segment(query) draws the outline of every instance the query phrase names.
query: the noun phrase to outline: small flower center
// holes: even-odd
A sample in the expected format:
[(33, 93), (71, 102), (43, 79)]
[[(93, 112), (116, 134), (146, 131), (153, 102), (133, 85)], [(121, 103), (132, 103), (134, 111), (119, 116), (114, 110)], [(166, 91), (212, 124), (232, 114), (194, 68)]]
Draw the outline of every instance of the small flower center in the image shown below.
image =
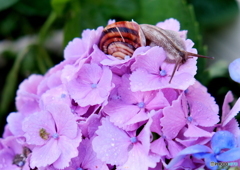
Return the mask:
[(66, 94), (61, 94), (61, 98), (65, 98), (66, 96)]
[(188, 115), (187, 120), (190, 122), (194, 121), (193, 120), (193, 118), (189, 116)]
[(91, 83), (91, 88), (94, 89), (98, 86), (96, 85), (98, 84), (94, 83), (92, 85)]
[(168, 73), (164, 70), (160, 70), (159, 74), (162, 76), (166, 76), (167, 74)]
[(131, 143), (136, 143), (138, 141), (137, 138), (138, 137), (131, 137), (130, 139)]
[(145, 103), (144, 102), (140, 102), (137, 104), (139, 108), (144, 108), (145, 107)]
[(58, 133), (56, 133), (51, 136), (55, 139), (59, 138), (59, 137)]
[(20, 154), (16, 154), (18, 155), (15, 155), (13, 160), (12, 163), (13, 164), (19, 167), (23, 167), (25, 163), (25, 159), (24, 155)]
[(47, 140), (49, 137), (49, 133), (47, 133), (47, 131), (45, 129), (41, 128), (39, 132), (39, 135), (42, 139)]

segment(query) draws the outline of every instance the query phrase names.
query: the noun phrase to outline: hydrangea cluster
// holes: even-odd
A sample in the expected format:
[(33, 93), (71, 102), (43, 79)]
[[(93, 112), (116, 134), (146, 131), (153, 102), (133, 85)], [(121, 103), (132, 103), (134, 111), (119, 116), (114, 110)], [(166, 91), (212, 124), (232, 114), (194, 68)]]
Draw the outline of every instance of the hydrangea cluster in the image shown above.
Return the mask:
[[(16, 103), (17, 111), (9, 114), (3, 136), (0, 140), (0, 170), (28, 170), (32, 169), (45, 170), (150, 170), (173, 169), (195, 169), (202, 168), (217, 169), (218, 165), (211, 167), (210, 162), (240, 162), (240, 131), (235, 117), (240, 110), (240, 101), (239, 99), (231, 109), (229, 103), (233, 101), (233, 96), (231, 92), (227, 93), (220, 115), (218, 106), (205, 87), (194, 78), (197, 70), (197, 58), (191, 58), (178, 68), (170, 84), (169, 82), (175, 64), (166, 61), (166, 51), (158, 46), (152, 47), (148, 46), (137, 48), (132, 57), (121, 60), (104, 53), (97, 47), (103, 28), (99, 27), (95, 30), (85, 30), (80, 38), (73, 39), (64, 50), (64, 60), (52, 68), (44, 75), (32, 75), (21, 83), (17, 92)], [(161, 28), (176, 31), (182, 39), (188, 52), (197, 53), (196, 49), (192, 48), (194, 44), (190, 39), (186, 39), (187, 31), (179, 31), (180, 25), (176, 19), (169, 19), (156, 25)]]

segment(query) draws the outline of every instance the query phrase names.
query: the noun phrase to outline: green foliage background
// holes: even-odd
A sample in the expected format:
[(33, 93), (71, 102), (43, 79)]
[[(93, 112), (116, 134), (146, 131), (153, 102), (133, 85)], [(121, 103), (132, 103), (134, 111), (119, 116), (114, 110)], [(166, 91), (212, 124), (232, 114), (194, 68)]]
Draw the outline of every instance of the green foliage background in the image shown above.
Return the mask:
[[(207, 55), (207, 47), (203, 45), (204, 32), (211, 30), (216, 30), (232, 21), (239, 12), (236, 0), (141, 0), (116, 0), (112, 1), (106, 0), (45, 0), (38, 1), (26, 0), (0, 0), (0, 39), (5, 41), (9, 40), (13, 42), (19, 38), (28, 35), (37, 35), (37, 41), (25, 47), (16, 53), (8, 49), (4, 50), (0, 55), (0, 67), (1, 71), (0, 92), (0, 123), (2, 131), (5, 124), (5, 120), (8, 113), (15, 111), (14, 100), (19, 83), (21, 82), (32, 73), (43, 74), (51, 67), (55, 64), (59, 63), (63, 58), (63, 56), (52, 52), (48, 50), (44, 46), (47, 38), (56, 30), (63, 30), (63, 48), (75, 37), (81, 37), (82, 30), (87, 29), (94, 29), (100, 26), (106, 26), (108, 19), (116, 19), (116, 21), (125, 20), (134, 20), (139, 23), (155, 24), (168, 18), (175, 18), (180, 21), (182, 30), (188, 30), (188, 38), (192, 39), (200, 54)], [(224, 96), (228, 90), (232, 90), (238, 98), (240, 95), (239, 85), (230, 80), (226, 68), (221, 71), (222, 75), (215, 77), (211, 77), (209, 70), (218, 68), (207, 68), (205, 59), (198, 59), (198, 70), (197, 79), (209, 88), (209, 92), (216, 98), (217, 103), (221, 105)]]

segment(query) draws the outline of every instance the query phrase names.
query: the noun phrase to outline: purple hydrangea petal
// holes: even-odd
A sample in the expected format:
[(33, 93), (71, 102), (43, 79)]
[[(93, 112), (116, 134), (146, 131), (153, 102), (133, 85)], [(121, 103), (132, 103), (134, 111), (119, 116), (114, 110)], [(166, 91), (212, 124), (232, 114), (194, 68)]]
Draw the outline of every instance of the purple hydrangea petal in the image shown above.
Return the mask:
[(1, 149), (0, 152), (0, 169), (3, 170), (19, 170), (19, 166), (18, 168), (17, 166), (12, 164), (12, 163), (14, 156), (14, 155), (10, 149)]
[[(47, 131), (45, 132), (49, 134), (53, 134), (56, 133), (55, 128), (55, 124), (53, 119), (50, 113), (46, 111), (40, 111), (42, 112), (37, 112), (29, 116), (24, 119), (22, 124), (22, 128), (25, 133), (26, 141), (29, 145), (42, 145), (46, 143), (47, 143), (48, 139), (46, 138), (41, 137), (41, 131)], [(46, 135), (48, 134), (44, 134)]]
[(171, 160), (171, 161), (167, 166), (167, 168), (171, 168), (172, 167), (180, 161), (187, 155), (200, 153), (207, 152), (211, 152), (211, 149), (206, 146), (202, 145), (195, 145), (188, 147), (183, 150), (180, 152), (179, 153), (176, 157)]
[(126, 104), (122, 102), (114, 103), (116, 102), (111, 102), (106, 106), (104, 107), (103, 111), (110, 116), (110, 121), (114, 123), (117, 126), (123, 128), (127, 125), (129, 120), (135, 116), (140, 110), (137, 106), (131, 105), (126, 105)]
[(169, 156), (169, 152), (167, 148), (167, 146), (165, 142), (163, 137), (160, 137), (160, 138), (156, 140), (151, 143), (151, 151), (156, 154), (159, 154), (161, 156)]
[(167, 143), (166, 141), (166, 143), (168, 147), (169, 153), (170, 153), (169, 158), (173, 158), (177, 156), (179, 152), (183, 150), (184, 148), (181, 144), (175, 141), (173, 140), (175, 139), (170, 139), (166, 138)]
[(234, 99), (233, 95), (231, 91), (229, 91), (225, 96), (224, 101), (222, 107), (222, 120), (220, 121), (224, 122), (223, 121), (227, 115), (230, 111), (230, 108), (229, 103), (231, 103)]
[[(83, 65), (78, 74), (79, 75), (77, 79), (73, 79), (73, 80), (69, 82), (67, 86), (69, 90), (69, 92), (72, 97), (79, 105), (85, 107), (83, 106), (91, 105), (100, 104), (105, 101), (110, 93), (110, 91), (112, 88), (111, 80), (112, 78), (112, 74), (108, 67), (104, 67), (102, 68), (96, 64), (92, 63), (94, 64), (87, 64)], [(91, 86), (92, 84), (96, 84), (96, 88), (92, 88)]]
[(56, 129), (58, 134), (61, 135), (65, 136), (72, 139), (76, 137), (77, 136), (77, 132), (78, 130), (76, 120), (70, 109), (68, 105), (64, 104), (58, 104), (54, 103), (54, 104), (47, 105), (47, 108), (46, 108), (51, 114), (55, 122)]
[(108, 164), (112, 164), (121, 165), (125, 163), (127, 161), (128, 157), (128, 147), (130, 144), (130, 137), (122, 130), (115, 126), (110, 122), (108, 118), (103, 118), (102, 120), (102, 124), (96, 132), (97, 136), (92, 140), (93, 150), (97, 153), (97, 157)]
[(158, 162), (158, 156), (154, 155), (149, 155), (145, 154), (144, 148), (145, 147), (138, 143), (136, 144), (135, 144), (133, 148), (129, 151), (129, 155), (128, 159), (126, 163), (120, 166), (117, 167), (120, 169), (125, 169), (127, 168), (133, 170), (140, 170), (138, 169), (144, 170), (148, 170), (149, 167), (154, 168), (156, 165), (157, 160)]
[(7, 121), (9, 125), (9, 129), (13, 135), (18, 136), (22, 136), (24, 133), (22, 129), (22, 120), (25, 118), (24, 115), (18, 112), (13, 112), (9, 114), (7, 118)]
[(185, 131), (184, 136), (189, 137), (211, 137), (212, 135), (211, 133), (204, 130), (196, 126), (191, 124), (190, 122), (188, 125), (188, 129)]
[(230, 149), (236, 146), (236, 143), (235, 138), (233, 134), (227, 131), (219, 131), (217, 132), (213, 135), (213, 136), (211, 140), (211, 146), (214, 152), (214, 153), (218, 154), (223, 149)]
[(180, 25), (179, 21), (175, 20), (177, 19), (171, 18), (170, 19), (166, 19), (165, 21), (157, 23), (156, 26), (160, 27), (161, 28), (169, 30), (178, 31), (180, 30)]
[(235, 103), (233, 107), (230, 111), (225, 117), (223, 121), (222, 126), (225, 126), (228, 122), (229, 124), (230, 120), (234, 119), (234, 118), (240, 111), (240, 99), (238, 99)]
[(86, 45), (82, 39), (78, 38), (74, 38), (73, 40), (69, 42), (64, 51), (64, 57), (65, 59), (76, 58), (83, 57), (83, 56), (86, 52), (86, 47), (87, 49)]
[(101, 170), (108, 170), (106, 163), (103, 162), (99, 159), (97, 159), (96, 154), (93, 150), (92, 147), (92, 141), (86, 138), (86, 139), (82, 141), (78, 149), (79, 151), (78, 161), (79, 160), (80, 160), (79, 165), (81, 164), (82, 168), (84, 169)]
[(201, 102), (195, 101), (193, 102), (192, 102), (190, 110), (191, 114), (190, 116), (196, 121), (199, 126), (207, 127), (208, 126), (213, 126), (219, 122), (219, 118), (218, 113), (206, 106), (206, 104)]
[(230, 76), (232, 79), (233, 80), (236, 82), (240, 83), (240, 58), (237, 59), (236, 59), (231, 63), (229, 64), (229, 68), (228, 66)]
[(30, 164), (32, 168), (39, 167), (44, 167), (53, 163), (60, 157), (61, 153), (58, 146), (58, 141), (54, 139), (50, 139), (45, 145), (41, 146), (37, 146), (33, 148), (31, 157), (30, 162)]
[(161, 118), (162, 132), (163, 130), (164, 135), (171, 139), (177, 136), (178, 132), (186, 125), (185, 114), (182, 109), (181, 98), (182, 97), (178, 97), (180, 98), (174, 101), (173, 102), (172, 106), (168, 107), (165, 107), (163, 110), (163, 118)]
[(61, 150), (61, 154), (57, 160), (53, 163), (53, 166), (57, 169), (62, 169), (68, 166), (69, 166), (70, 160), (78, 155), (78, 151), (77, 148), (82, 139), (81, 137), (81, 133), (79, 131), (78, 134), (76, 138), (72, 139), (68, 138), (64, 136), (61, 136), (58, 142), (58, 150)]
[(190, 104), (192, 100), (193, 104), (195, 101), (202, 102), (205, 106), (209, 108), (216, 114), (218, 114), (219, 110), (219, 108), (217, 104), (216, 103), (215, 99), (207, 92), (207, 88), (200, 83), (201, 82), (195, 81), (195, 83), (191, 86), (188, 87), (185, 91), (185, 95)]
[(43, 80), (43, 76), (39, 75), (32, 75), (27, 79), (25, 80), (21, 83), (17, 92), (16, 103), (17, 110), (25, 114), (28, 113), (32, 113), (36, 111), (39, 111), (39, 107), (38, 103), (39, 97), (37, 94), (38, 84)]
[[(131, 69), (132, 71), (138, 69), (136, 68), (141, 68), (146, 69), (151, 73), (157, 73), (162, 63), (166, 58), (166, 56), (165, 51), (160, 47), (157, 46), (150, 48), (147, 52), (140, 55), (136, 56), (136, 61), (132, 64)], [(151, 59), (148, 58), (152, 57), (151, 58)]]
[(92, 138), (95, 134), (95, 131), (99, 128), (97, 127), (101, 125), (100, 120), (101, 119), (100, 115), (95, 114), (91, 114), (87, 119), (86, 121), (82, 121), (78, 123), (80, 124), (78, 124), (84, 137)]

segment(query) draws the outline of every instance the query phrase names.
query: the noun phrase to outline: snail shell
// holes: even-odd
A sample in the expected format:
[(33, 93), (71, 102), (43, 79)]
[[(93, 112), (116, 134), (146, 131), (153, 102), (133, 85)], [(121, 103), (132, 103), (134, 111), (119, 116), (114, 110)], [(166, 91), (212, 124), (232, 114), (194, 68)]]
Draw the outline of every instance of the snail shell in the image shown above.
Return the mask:
[(140, 27), (137, 23), (133, 22), (124, 21), (120, 21), (109, 25), (105, 27), (100, 38), (99, 47), (104, 53), (111, 55), (117, 57), (115, 58), (123, 59), (127, 56), (131, 57), (136, 48), (147, 45), (146, 44), (146, 40), (144, 35)]

